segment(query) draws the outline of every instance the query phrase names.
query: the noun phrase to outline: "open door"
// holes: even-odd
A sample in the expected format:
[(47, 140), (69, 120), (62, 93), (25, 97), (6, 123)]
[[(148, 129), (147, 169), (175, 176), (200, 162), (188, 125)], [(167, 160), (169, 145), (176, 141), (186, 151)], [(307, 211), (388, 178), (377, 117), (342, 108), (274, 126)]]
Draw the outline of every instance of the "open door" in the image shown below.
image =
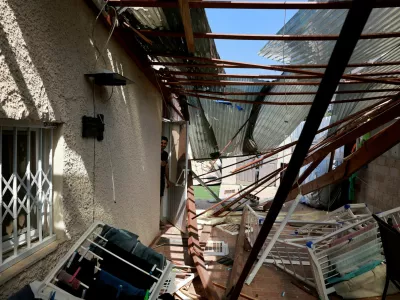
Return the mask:
[(170, 180), (172, 184), (166, 193), (167, 197), (164, 197), (164, 219), (165, 219), (183, 232), (186, 232), (186, 211), (187, 189), (187, 177), (188, 155), (188, 140), (187, 123), (183, 122), (171, 122), (163, 124), (163, 133), (165, 128), (168, 127), (169, 131), (169, 143), (170, 147), (169, 152), (170, 156), (169, 160)]

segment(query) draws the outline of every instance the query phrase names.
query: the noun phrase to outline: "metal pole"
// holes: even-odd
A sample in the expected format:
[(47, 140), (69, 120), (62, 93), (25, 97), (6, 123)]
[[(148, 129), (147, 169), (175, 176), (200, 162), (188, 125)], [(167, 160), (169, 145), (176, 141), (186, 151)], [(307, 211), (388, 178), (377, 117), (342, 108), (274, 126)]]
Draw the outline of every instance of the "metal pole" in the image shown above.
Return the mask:
[(189, 170), (189, 147), (189, 137), (188, 133), (189, 129), (189, 123), (187, 120), (186, 125), (186, 142), (185, 161), (185, 168), (184, 172), (185, 176), (184, 186), (185, 206), (188, 200), (188, 188)]
[(38, 178), (37, 191), (38, 189), (36, 202), (37, 208), (37, 219), (38, 225), (37, 223), (39, 238), (39, 242), (42, 242), (43, 235), (42, 232), (42, 198), (43, 200), (42, 193), (42, 179), (43, 157), (43, 150), (42, 146), (43, 134), (43, 130), (41, 127), (39, 130), (39, 139), (38, 137), (39, 145), (38, 144), (39, 151), (39, 155), (37, 173)]
[(51, 237), (53, 234), (53, 187), (52, 183), (53, 171), (53, 130), (51, 127), (49, 135), (50, 133), (49, 152), (49, 178), (48, 176), (49, 188), (48, 186), (49, 192), (48, 203), (49, 209), (48, 214), (49, 212), (49, 221), (48, 219), (49, 225), (49, 233)]
[[(227, 95), (245, 95), (250, 96), (248, 95), (259, 96), (280, 96), (285, 95), (285, 92), (250, 92), (244, 91), (236, 92), (230, 92), (208, 91), (202, 91), (191, 89), (186, 89), (172, 88), (173, 91), (178, 94), (189, 95), (196, 95), (194, 96), (202, 98), (203, 94), (210, 95), (226, 96)], [(387, 88), (383, 89), (371, 89), (349, 90), (337, 91), (333, 94), (349, 94), (370, 93), (376, 93), (395, 92), (399, 92), (400, 89), (396, 88)], [(316, 95), (317, 92), (313, 91), (299, 92), (286, 92), (286, 95)], [(189, 66), (204, 67), (204, 65), (191, 65)], [(227, 66), (222, 66), (225, 68)]]
[(349, 10), (341, 30), (339, 38), (336, 43), (323, 78), (322, 79), (312, 106), (289, 164), (282, 181), (279, 187), (265, 221), (255, 242), (251, 252), (236, 285), (234, 286), (229, 299), (238, 299), (244, 283), (257, 257), (260, 250), (265, 242), (280, 211), (290, 191), (302, 165), (304, 160), (326, 111), (349, 61), (372, 10), (375, 0), (354, 0), (352, 8)]
[(16, 256), (18, 252), (18, 206), (17, 208), (18, 201), (17, 180), (18, 175), (17, 172), (17, 136), (18, 132), (17, 131), (17, 127), (14, 127), (13, 134), (14, 138), (13, 145), (13, 235), (14, 251), (14, 255)]
[[(3, 202), (2, 196), (3, 194), (2, 183), (3, 179), (2, 174), (2, 128), (0, 125), (0, 227), (2, 230), (2, 222), (3, 216), (2, 218)], [(0, 266), (2, 263), (2, 240), (0, 243)]]
[(27, 224), (26, 228), (27, 230), (27, 248), (29, 249), (31, 246), (31, 218), (30, 214), (31, 210), (31, 132), (30, 128), (28, 128), (27, 133), (27, 165), (26, 169), (27, 183), (27, 214), (26, 218)]

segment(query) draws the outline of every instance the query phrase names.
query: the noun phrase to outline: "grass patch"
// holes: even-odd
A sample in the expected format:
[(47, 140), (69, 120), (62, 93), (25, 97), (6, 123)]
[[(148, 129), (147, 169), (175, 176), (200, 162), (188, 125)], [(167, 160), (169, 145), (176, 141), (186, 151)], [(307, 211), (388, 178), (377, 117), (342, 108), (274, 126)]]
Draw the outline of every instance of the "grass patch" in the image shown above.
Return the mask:
[[(208, 190), (202, 186), (193, 186), (194, 190), (195, 198), (195, 200), (207, 200), (214, 199)], [(217, 186), (209, 186), (209, 187), (218, 197), (220, 189), (220, 185), (215, 185)]]

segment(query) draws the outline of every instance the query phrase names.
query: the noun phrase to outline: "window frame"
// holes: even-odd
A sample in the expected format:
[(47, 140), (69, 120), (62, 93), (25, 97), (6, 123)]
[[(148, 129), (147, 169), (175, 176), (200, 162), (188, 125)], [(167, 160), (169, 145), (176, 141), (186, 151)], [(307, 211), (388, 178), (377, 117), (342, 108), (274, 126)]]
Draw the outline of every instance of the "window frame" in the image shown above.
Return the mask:
[[(53, 143), (53, 126), (46, 126), (43, 124), (36, 125), (17, 121), (1, 120), (0, 127), (0, 223), (2, 230), (0, 245), (0, 273), (22, 260), (50, 244), (56, 240), (56, 236), (54, 232), (53, 209), (53, 158), (54, 154)], [(3, 161), (3, 130), (9, 130), (11, 129), (13, 133), (12, 157), (12, 174), (8, 180), (4, 179), (2, 171)], [(18, 141), (20, 138), (17, 131), (22, 131), (26, 132), (26, 169), (24, 174), (18, 175)], [(4, 240), (3, 233), (4, 217), (11, 212), (13, 231), (9, 239)], [(33, 146), (35, 147), (36, 173), (32, 172), (31, 156), (32, 132), (36, 132)], [(23, 209), (26, 214), (25, 226), (22, 230), (18, 230), (18, 216)], [(31, 213), (36, 203), (37, 228), (31, 227)], [(8, 190), (13, 195), (8, 205), (3, 202), (3, 197)], [(21, 188), (26, 191), (24, 197), (19, 197), (18, 193)], [(48, 234), (44, 238), (43, 225), (48, 224), (45, 228)], [(13, 252), (11, 256), (4, 258), (4, 253)], [(36, 191), (31, 189), (36, 184)], [(47, 168), (45, 168), (46, 164), (45, 159), (47, 159)]]

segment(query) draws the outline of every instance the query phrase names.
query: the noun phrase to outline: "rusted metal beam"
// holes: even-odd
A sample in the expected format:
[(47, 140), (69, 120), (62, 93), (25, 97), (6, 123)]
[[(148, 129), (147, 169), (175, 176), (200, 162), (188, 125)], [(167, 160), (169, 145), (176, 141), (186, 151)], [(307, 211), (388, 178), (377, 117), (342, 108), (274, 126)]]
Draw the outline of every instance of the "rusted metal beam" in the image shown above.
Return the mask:
[(184, 29), (184, 35), (188, 50), (189, 53), (194, 53), (195, 51), (194, 36), (193, 32), (191, 16), (190, 14), (189, 1), (187, 0), (178, 0), (180, 12)]
[(286, 171), (262, 226), (241, 274), (231, 293), (230, 300), (234, 300), (238, 299), (244, 283), (265, 242), (284, 203), (292, 188), (296, 178), (314, 138), (320, 124), (328, 107), (330, 102), (355, 48), (359, 38), (375, 4), (375, 0), (354, 0), (343, 24), (339, 38), (336, 43), (329, 61), (328, 66), (323, 77), (313, 104), (311, 108)]
[[(336, 149), (348, 143), (356, 139), (361, 131), (356, 132), (352, 129), (362, 130), (367, 130), (373, 127), (375, 128), (381, 126), (385, 119), (383, 118), (391, 118), (388, 114), (389, 112), (393, 113), (392, 116), (395, 116), (395, 110), (399, 111), (400, 107), (400, 103), (397, 99), (397, 101), (390, 102), (383, 105), (379, 108), (373, 111), (367, 115), (355, 119), (349, 124), (349, 128), (346, 127), (342, 128), (347, 130), (331, 136), (324, 140), (330, 142), (330, 144), (326, 143), (320, 143), (320, 145), (326, 145), (312, 153), (311, 148), (309, 153), (313, 154), (319, 162), (324, 159), (329, 150), (332, 149), (330, 161), (329, 171), (332, 170), (332, 166), (334, 154)], [(369, 127), (362, 127), (367, 123), (361, 124), (369, 118), (371, 119), (368, 123)], [(308, 164), (310, 155), (304, 160), (303, 165)], [(264, 205), (264, 210), (269, 209), (269, 203)], [(360, 126), (358, 125), (363, 124)]]
[[(369, 106), (359, 111), (329, 125), (325, 127), (318, 130), (316, 134), (318, 134), (343, 123), (351, 121), (368, 112), (374, 109), (380, 105), (386, 102), (388, 100), (383, 100), (375, 104)], [(297, 144), (298, 141), (293, 141), (293, 142), (278, 148), (270, 152), (265, 154), (265, 155), (258, 159), (245, 165), (235, 169), (233, 172), (237, 172), (252, 165), (254, 165), (276, 154)], [(314, 147), (313, 147), (309, 149), (311, 150), (316, 148)]]
[[(225, 217), (229, 215), (231, 213), (235, 211), (236, 209), (245, 204), (250, 200), (249, 198), (245, 198), (243, 202), (238, 202), (242, 199), (238, 200), (235, 200), (235, 203), (231, 203), (233, 204), (229, 207), (231, 207), (236, 204), (238, 204), (230, 210), (224, 212), (226, 213), (221, 216), (221, 217)], [(282, 177), (278, 176), (271, 182), (270, 182), (263, 187), (254, 194), (255, 196), (262, 191), (268, 187), (269, 187), (273, 184), (277, 182), (277, 181), (281, 179), (281, 178)]]
[[(291, 143), (263, 153), (265, 156), (257, 160), (253, 163), (248, 164), (233, 171), (232, 174), (223, 177), (219, 179), (221, 179), (238, 174), (238, 173), (249, 170), (254, 167), (250, 166), (254, 164), (261, 165), (266, 164), (279, 159), (278, 157), (274, 159), (264, 162), (260, 164), (261, 161), (276, 154), (297, 144), (297, 140)], [(388, 100), (382, 100), (361, 110), (331, 124), (325, 127), (318, 130), (317, 134), (325, 131), (336, 126), (343, 124), (347, 122), (353, 122), (353, 120), (379, 106)], [(312, 150), (318, 148), (325, 140), (320, 143), (309, 149)], [(198, 177), (203, 177), (216, 171), (214, 170), (201, 175)], [(241, 162), (244, 162), (256, 158), (254, 155)], [(238, 163), (234, 163), (221, 168), (224, 169), (235, 165)], [(206, 182), (206, 184), (216, 181), (217, 179), (211, 180)], [(292, 154), (288, 154), (282, 157), (285, 157)]]
[(263, 79), (309, 79), (322, 78), (318, 75), (263, 75), (240, 74), (209, 73), (197, 73), (191, 72), (171, 71), (167, 70), (163, 69), (165, 70), (160, 70), (156, 73), (160, 76), (163, 76), (163, 74), (173, 75), (177, 76), (198, 77), (205, 77), (228, 78), (242, 78)]
[(324, 147), (320, 148), (310, 155), (304, 160), (304, 164), (307, 164), (318, 159), (327, 155), (338, 148), (353, 141), (359, 137), (387, 123), (400, 116), (400, 102), (398, 100), (396, 105), (383, 112), (379, 115), (349, 132), (344, 134), (339, 138)]
[[(322, 78), (322, 75), (268, 75), (236, 74), (214, 73), (185, 72), (177, 71), (173, 71), (162, 69), (157, 71), (157, 75), (162, 76), (166, 74), (174, 76), (199, 77), (204, 77), (227, 78), (242, 78), (263, 79), (311, 79)], [(354, 76), (358, 76), (362, 77), (369, 76), (383, 76), (396, 75), (400, 75), (400, 71), (393, 71), (389, 72), (375, 72), (361, 73), (351, 74)]]
[(286, 168), (280, 168), (270, 173), (269, 175), (265, 176), (263, 180), (256, 182), (252, 186), (252, 187), (242, 194), (239, 193), (239, 196), (230, 203), (223, 207), (221, 207), (218, 211), (214, 212), (213, 216), (216, 217), (220, 216), (221, 214), (229, 209), (234, 205), (247, 196), (252, 192), (263, 185), (263, 184), (267, 184), (270, 180), (277, 176), (280, 172), (284, 170)]
[[(302, 64), (280, 65), (270, 65), (254, 64), (234, 61), (215, 59), (203, 57), (192, 56), (188, 56), (169, 54), (160, 54), (154, 53), (148, 55), (154, 56), (167, 57), (185, 60), (192, 61), (210, 62), (219, 63), (223, 63), (227, 65), (237, 65), (233, 68), (249, 68), (250, 64), (253, 68), (267, 69), (270, 67), (281, 67), (297, 69), (306, 69), (310, 68), (312, 69), (316, 69), (323, 68), (324, 69), (328, 66), (325, 64)], [(377, 62), (369, 62), (349, 63), (346, 68), (370, 67), (389, 66), (396, 65), (400, 65), (400, 61), (381, 61)], [(179, 63), (161, 63), (153, 62), (153, 65), (169, 65), (174, 66), (178, 64), (179, 67)], [(188, 66), (201, 66), (201, 64), (196, 65), (190, 64)], [(356, 73), (354, 75), (358, 75), (361, 73)]]
[(152, 65), (155, 66), (166, 66), (181, 67), (185, 67), (190, 68), (188, 67), (205, 68), (242, 68), (237, 66), (233, 64), (216, 63), (212, 64), (201, 64), (185, 63), (165, 62), (166, 63), (160, 62), (152, 62)]
[[(353, 6), (352, 1), (317, 2), (274, 2), (236, 1), (205, 0), (201, 1), (189, 1), (189, 8), (212, 8), (235, 9), (349, 9)], [(178, 8), (177, 2), (172, 0), (110, 0), (107, 4), (119, 7), (150, 7), (173, 8)], [(396, 7), (400, 6), (397, 0), (375, 0), (374, 8)]]
[[(199, 177), (203, 177), (209, 174), (213, 173), (218, 170), (213, 169), (215, 170), (211, 171), (210, 171), (206, 173), (202, 174), (198, 176)], [(251, 159), (253, 159), (257, 156), (252, 155), (248, 155), (251, 156), (246, 159), (241, 162), (247, 161)], [(234, 163), (221, 168), (220, 170), (236, 165), (237, 164), (236, 162)], [(210, 182), (212, 182), (210, 181), (208, 182), (206, 182), (206, 184)], [(195, 180), (197, 178), (197, 176), (196, 178), (194, 175)]]
[[(400, 142), (400, 136), (398, 133), (400, 130), (400, 121), (396, 121), (395, 123), (389, 126), (372, 137), (365, 142), (362, 147), (352, 154), (345, 158), (344, 162), (334, 170), (327, 173), (301, 186), (302, 193), (305, 195), (329, 185), (337, 183), (348, 178), (362, 167), (375, 159), (387, 151)], [(286, 201), (289, 201), (293, 199), (297, 196), (297, 191), (292, 191), (288, 196)]]
[[(219, 206), (228, 201), (234, 197), (247, 190), (250, 190), (250, 192), (254, 190), (253, 187), (256, 186), (256, 188), (261, 184), (262, 184), (269, 180), (274, 176), (276, 176), (276, 174), (275, 174), (278, 170), (280, 171), (281, 169), (278, 169), (268, 174), (262, 178), (259, 182), (255, 182), (246, 187), (241, 191), (239, 191), (237, 192), (225, 199), (220, 202), (213, 205), (202, 212), (194, 216), (193, 219), (197, 218), (202, 215), (211, 210)], [(246, 194), (243, 195), (247, 195), (247, 192)], [(270, 176), (273, 175), (272, 177)]]
[(400, 71), (390, 71), (386, 72), (374, 72), (356, 73), (352, 75), (359, 76), (385, 76), (396, 75), (400, 75)]
[[(209, 95), (217, 95), (221, 96), (228, 95), (243, 95), (264, 96), (271, 96), (294, 95), (314, 95), (317, 93), (315, 92), (269, 92), (265, 93), (261, 92), (227, 92), (205, 91), (196, 90), (178, 89), (170, 89), (175, 92), (173, 93), (182, 94), (190, 93), (202, 98), (204, 94)], [(369, 90), (363, 89), (361, 90), (353, 90), (335, 91), (334, 95), (335, 94), (348, 94), (369, 93), (375, 93), (396, 92), (400, 92), (400, 89), (373, 89)]]
[[(317, 86), (321, 83), (318, 81), (298, 81), (294, 82), (276, 81), (270, 81), (248, 82), (239, 81), (219, 80), (177, 80), (178, 81), (173, 81), (169, 80), (163, 83), (167, 85), (197, 86), (195, 85), (204, 86), (222, 86), (235, 85), (256, 86)], [(341, 81), (340, 84), (359, 84), (364, 82), (358, 81), (352, 80), (354, 81)]]
[(147, 38), (136, 29), (132, 27), (129, 23), (125, 22), (123, 22), (124, 27), (125, 26), (131, 30), (136, 34), (143, 40), (150, 45), (154, 44), (153, 43), (150, 39)]
[[(307, 75), (324, 75), (323, 72), (310, 71), (296, 68), (291, 68), (287, 66), (262, 65), (249, 63), (238, 62), (234, 61), (217, 59), (211, 58), (200, 58), (202, 61), (232, 65), (239, 66), (243, 66), (251, 68), (255, 67), (265, 69), (284, 72), (288, 72)], [(391, 80), (379, 78), (360, 77), (356, 77), (352, 75), (342, 73), (341, 78), (345, 79), (354, 80), (359, 80), (365, 82), (381, 83), (390, 84), (400, 85), (400, 81), (396, 80)], [(157, 62), (152, 64), (158, 64)]]
[[(217, 211), (218, 215), (222, 215), (221, 217), (225, 217), (229, 215), (230, 213), (234, 211), (241, 206), (247, 203), (250, 199), (251, 198), (245, 198), (243, 202), (240, 202), (244, 197), (240, 199), (236, 199), (230, 203), (226, 206)], [(262, 191), (276, 182), (281, 179), (281, 177), (277, 175), (275, 178), (276, 179), (272, 181), (267, 184), (254, 194), (255, 197), (259, 192), (261, 192)], [(253, 191), (254, 191), (261, 186), (257, 186)], [(225, 212), (225, 214), (223, 215), (222, 214)], [(216, 216), (215, 214), (212, 216)], [(270, 178), (273, 179), (274, 179), (274, 178)]]
[[(228, 98), (222, 97), (200, 96), (196, 95), (197, 94), (186, 93), (185, 95), (194, 97), (198, 97), (202, 99), (213, 100), (221, 100), (228, 101), (234, 103), (250, 104), (265, 105), (274, 105), (293, 106), (297, 106), (312, 105), (313, 102), (309, 101), (289, 102), (267, 101), (253, 101), (237, 99)], [(338, 100), (332, 101), (329, 103), (334, 104), (340, 104), (347, 103), (360, 102), (374, 100), (380, 100), (388, 98), (390, 95), (384, 97), (380, 96), (372, 97), (359, 98), (346, 100)]]
[[(213, 179), (206, 182), (208, 184), (217, 180), (223, 179), (228, 177), (233, 176), (256, 167), (255, 165), (260, 166), (274, 161), (283, 157), (279, 157), (267, 161), (262, 163), (259, 162), (278, 153), (297, 144), (297, 140), (291, 143), (263, 153), (265, 156), (259, 159), (254, 162), (245, 165), (235, 170), (230, 174), (224, 176), (218, 179)], [(342, 124), (348, 122), (355, 123), (352, 121), (365, 113), (370, 111), (378, 107), (388, 100), (382, 100), (355, 113), (350, 115), (327, 126), (318, 130), (317, 134), (327, 130), (331, 128)], [(326, 139), (325, 139), (316, 145), (310, 148), (310, 152), (322, 145), (332, 140), (334, 136), (332, 135)], [(202, 177), (215, 172), (215, 170), (205, 173), (197, 177)], [(235, 165), (238, 163), (234, 163), (221, 168), (224, 169)], [(241, 162), (244, 162), (255, 158), (255, 156), (252, 156)], [(283, 156), (284, 157), (291, 155), (291, 153)]]
[[(208, 184), (212, 182), (218, 181), (228, 177), (235, 176), (240, 173), (247, 171), (258, 166), (260, 166), (264, 165), (268, 163), (270, 163), (277, 160), (291, 155), (291, 153), (290, 153), (281, 157), (277, 157), (273, 159), (267, 161), (259, 164), (257, 164), (257, 166), (250, 166), (250, 167), (245, 169), (241, 169), (240, 171), (233, 173), (231, 173), (227, 175), (214, 179), (212, 179), (206, 182), (206, 184)], [(237, 163), (233, 164), (236, 165)]]
[(193, 181), (191, 173), (189, 171), (188, 178), (187, 207), (188, 225), (188, 232), (189, 236), (188, 243), (188, 249), (189, 253), (193, 259), (202, 284), (204, 288), (209, 299), (216, 300), (220, 298), (212, 286), (210, 276), (207, 270), (204, 259), (202, 249), (200, 245), (197, 224), (197, 220), (193, 218), (196, 212), (195, 197), (194, 199)]
[[(382, 101), (367, 107), (353, 114), (352, 114), (341, 120), (339, 120), (325, 127), (318, 130), (317, 134), (327, 130), (331, 128), (342, 124), (346, 122), (353, 124), (357, 122), (363, 121), (363, 119), (359, 120), (356, 119), (368, 112), (368, 117), (374, 117), (374, 110), (378, 112), (391, 107), (387, 105), (391, 104), (386, 100), (382, 100)], [(240, 167), (235, 170), (230, 174), (224, 176), (218, 179), (213, 179), (206, 182), (208, 184), (216, 181), (222, 179), (233, 176), (256, 167), (262, 165), (272, 162), (283, 157), (279, 157), (261, 163), (261, 161), (274, 155), (297, 144), (297, 141), (294, 142), (272, 150), (264, 154), (264, 157), (260, 158), (253, 162), (249, 163), (244, 166)], [(322, 141), (316, 145), (310, 148), (309, 154), (310, 153), (321, 146), (335, 139), (335, 135), (336, 132)], [(213, 171), (200, 175), (199, 177), (207, 175), (215, 171)], [(222, 169), (236, 165), (236, 163), (229, 165), (222, 168)], [(242, 162), (247, 161), (256, 157), (249, 157)], [(384, 106), (378, 107), (385, 102), (387, 102)], [(331, 156), (331, 163), (333, 163), (333, 156)], [(284, 157), (291, 155), (291, 153), (283, 156)], [(334, 154), (334, 150), (332, 153)]]
[[(365, 119), (370, 117), (374, 117), (378, 114), (387, 109), (393, 106), (395, 102), (390, 102), (387, 100), (382, 100), (375, 104), (369, 106), (359, 111), (329, 125), (325, 127), (318, 130), (317, 134), (339, 125), (347, 123), (351, 125), (350, 129), (345, 127), (346, 130), (351, 130), (358, 126), (361, 122), (366, 121)], [(238, 168), (231, 172), (240, 172), (243, 168), (247, 168), (252, 165), (255, 167), (254, 165), (260, 162), (265, 159), (270, 157), (270, 153), (276, 154), (284, 150), (297, 144), (298, 141), (295, 141), (266, 154), (262, 157), (256, 160)], [(346, 132), (343, 127), (337, 130), (329, 136), (316, 145), (312, 146), (309, 151), (310, 154), (317, 149), (324, 145), (328, 143), (336, 140), (342, 137)], [(344, 132), (337, 133), (342, 130)]]
[[(263, 40), (267, 41), (276, 40), (283, 41), (281, 40), (290, 41), (334, 41), (338, 39), (339, 35), (281, 35), (259, 34), (248, 34), (226, 33), (216, 33), (208, 32), (204, 33), (200, 32), (194, 32), (193, 37), (197, 39), (216, 39), (239, 40)], [(144, 29), (138, 31), (145, 36), (162, 37), (185, 38), (186, 33), (178, 32)], [(378, 39), (395, 38), (400, 37), (400, 32), (383, 32), (379, 33), (369, 33), (361, 35), (359, 39)]]
[(326, 157), (322, 157), (317, 160), (313, 161), (310, 165), (300, 176), (298, 180), (297, 179), (294, 185), (293, 184), (292, 190), (295, 189), (297, 189), (307, 178), (323, 160)]

